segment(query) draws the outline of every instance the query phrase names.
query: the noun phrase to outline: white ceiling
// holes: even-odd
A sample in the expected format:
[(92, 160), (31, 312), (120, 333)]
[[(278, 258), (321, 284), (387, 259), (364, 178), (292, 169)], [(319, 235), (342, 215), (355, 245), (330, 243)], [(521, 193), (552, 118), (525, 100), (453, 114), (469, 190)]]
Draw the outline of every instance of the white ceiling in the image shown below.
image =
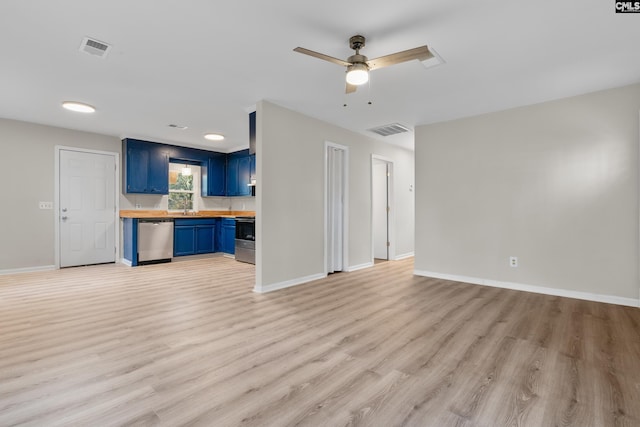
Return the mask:
[[(0, 117), (9, 118), (123, 137), (131, 137), (224, 151), (248, 147), (248, 111), (262, 98), (303, 113), (373, 137), (366, 129), (395, 122), (412, 127), (634, 83), (640, 80), (640, 57), (636, 43), (640, 40), (640, 14), (614, 14), (614, 0), (467, 1), (425, 0), (382, 1), (376, 0), (325, 0), (312, 3), (298, 0), (244, 1), (113, 0), (109, 1), (63, 0), (3, 0), (0, 5)], [(441, 54), (446, 64), (427, 69), (415, 60), (372, 72), (371, 86), (352, 95), (344, 95), (344, 68), (291, 51), (299, 46), (344, 59), (354, 52), (348, 48), (348, 37), (360, 33), (368, 39), (362, 53), (372, 58), (426, 44)], [(114, 46), (105, 60), (79, 52), (80, 42), (86, 35)], [(75, 114), (59, 108), (63, 100), (85, 101), (99, 109), (95, 115)], [(413, 149), (413, 133), (379, 139)], [(205, 140), (201, 137), (208, 132), (220, 132), (228, 137), (222, 144)], [(188, 126), (187, 131), (168, 128), (171, 123)]]

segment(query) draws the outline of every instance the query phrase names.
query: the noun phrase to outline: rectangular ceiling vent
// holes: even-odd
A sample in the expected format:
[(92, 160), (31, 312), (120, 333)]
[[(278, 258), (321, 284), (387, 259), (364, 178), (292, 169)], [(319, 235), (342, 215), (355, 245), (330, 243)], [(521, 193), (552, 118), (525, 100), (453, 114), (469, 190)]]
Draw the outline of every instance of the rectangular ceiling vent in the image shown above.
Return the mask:
[(381, 126), (374, 128), (368, 130), (372, 132), (385, 137), (388, 136), (408, 132), (410, 129), (398, 123), (395, 123), (387, 125)]
[(103, 42), (87, 37), (85, 37), (82, 42), (79, 51), (98, 57), (105, 58), (111, 49), (111, 46)]

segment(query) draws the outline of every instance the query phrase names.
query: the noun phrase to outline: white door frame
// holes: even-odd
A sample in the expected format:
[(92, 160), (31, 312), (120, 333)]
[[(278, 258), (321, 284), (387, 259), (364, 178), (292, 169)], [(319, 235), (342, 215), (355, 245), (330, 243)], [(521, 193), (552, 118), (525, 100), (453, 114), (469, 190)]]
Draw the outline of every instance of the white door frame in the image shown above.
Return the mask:
[(114, 239), (115, 249), (114, 259), (117, 263), (120, 258), (120, 244), (119, 239), (120, 233), (119, 210), (120, 182), (120, 172), (119, 153), (87, 149), (75, 147), (55, 145), (54, 150), (54, 246), (55, 268), (60, 270), (60, 225), (59, 218), (60, 214), (59, 210), (60, 204), (60, 151), (73, 151), (85, 153), (113, 156), (115, 165), (114, 174), (114, 202), (114, 232), (115, 234)]
[(371, 193), (370, 197), (371, 203), (370, 211), (371, 219), (370, 218), (371, 226), (370, 240), (371, 252), (371, 262), (374, 263), (374, 236), (373, 213), (373, 179), (374, 161), (377, 160), (386, 162), (389, 166), (388, 189), (388, 205), (390, 209), (387, 216), (388, 226), (388, 239), (389, 243), (388, 254), (388, 260), (395, 260), (395, 205), (393, 188), (394, 176), (394, 163), (392, 159), (380, 155), (372, 154), (371, 157), (371, 172), (370, 177), (371, 187)]
[(328, 148), (336, 148), (344, 151), (344, 156), (343, 169), (344, 179), (343, 183), (344, 187), (343, 216), (343, 271), (349, 271), (348, 257), (349, 247), (349, 157), (349, 147), (333, 143), (329, 141), (325, 141), (324, 150), (324, 240), (324, 262), (325, 274), (329, 274), (328, 261), (328, 247), (327, 243), (328, 221), (328, 214), (327, 210), (328, 202)]

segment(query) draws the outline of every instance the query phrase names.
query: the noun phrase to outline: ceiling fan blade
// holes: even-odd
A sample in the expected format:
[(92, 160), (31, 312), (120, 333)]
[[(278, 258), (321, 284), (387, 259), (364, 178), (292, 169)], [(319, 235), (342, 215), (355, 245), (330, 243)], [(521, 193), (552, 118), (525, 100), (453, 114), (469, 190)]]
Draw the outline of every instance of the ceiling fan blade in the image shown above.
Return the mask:
[(352, 85), (348, 83), (346, 83), (346, 86), (345, 93), (348, 94), (355, 92), (357, 90), (357, 86), (356, 85)]
[(304, 54), (324, 60), (330, 62), (334, 63), (338, 65), (347, 66), (352, 65), (348, 62), (320, 53), (300, 47), (296, 47), (298, 48), (292, 49), (296, 52)]
[(423, 46), (392, 54), (373, 59), (367, 61), (370, 70), (372, 70), (400, 63), (416, 59), (423, 61), (433, 57), (433, 55), (429, 50), (427, 46)]

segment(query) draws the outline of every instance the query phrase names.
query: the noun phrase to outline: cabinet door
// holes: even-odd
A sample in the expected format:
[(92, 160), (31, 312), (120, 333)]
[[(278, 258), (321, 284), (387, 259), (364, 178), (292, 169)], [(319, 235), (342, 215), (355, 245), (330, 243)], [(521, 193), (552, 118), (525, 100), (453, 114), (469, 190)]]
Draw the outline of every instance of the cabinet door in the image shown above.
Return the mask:
[(221, 218), (216, 218), (215, 220), (214, 239), (214, 252), (224, 252), (223, 250), (222, 237), (222, 233)]
[(126, 139), (123, 142), (123, 153), (125, 153), (125, 164), (124, 193), (157, 194), (168, 194), (168, 176), (169, 152), (166, 146), (138, 140)]
[(239, 157), (229, 157), (227, 161), (226, 188), (226, 196), (237, 196), (239, 189), (238, 179), (239, 161)]
[(222, 225), (222, 237), (223, 243), (222, 252), (229, 254), (235, 254), (235, 225)]
[(174, 226), (174, 256), (179, 256), (192, 255), (196, 253), (196, 226)]
[(133, 144), (126, 147), (125, 189), (125, 193), (143, 193), (146, 191), (149, 172), (149, 151)]
[(169, 158), (169, 152), (159, 145), (155, 147), (150, 148), (150, 159), (148, 177), (148, 192), (151, 194), (168, 194), (168, 180)]
[(256, 112), (249, 113), (249, 152), (256, 152), (257, 127), (256, 118)]
[(216, 155), (218, 156), (213, 156), (208, 159), (207, 182), (207, 187), (206, 196), (225, 196), (226, 170), (226, 164), (224, 155)]
[(238, 196), (247, 196), (251, 195), (250, 181), (251, 159), (249, 156), (244, 157), (240, 157), (238, 164)]
[(138, 231), (137, 233), (138, 225), (138, 219), (134, 218), (123, 218), (123, 247), (124, 251), (123, 258), (131, 263), (131, 266), (138, 266), (137, 258), (138, 259), (137, 255), (138, 247), (137, 243)]
[(206, 253), (210, 253), (214, 252), (214, 245), (215, 225), (204, 225), (202, 226), (196, 226), (196, 244), (195, 253), (200, 254)]
[(256, 176), (256, 156), (257, 155), (254, 154), (250, 155), (250, 180), (254, 180), (257, 179)]

